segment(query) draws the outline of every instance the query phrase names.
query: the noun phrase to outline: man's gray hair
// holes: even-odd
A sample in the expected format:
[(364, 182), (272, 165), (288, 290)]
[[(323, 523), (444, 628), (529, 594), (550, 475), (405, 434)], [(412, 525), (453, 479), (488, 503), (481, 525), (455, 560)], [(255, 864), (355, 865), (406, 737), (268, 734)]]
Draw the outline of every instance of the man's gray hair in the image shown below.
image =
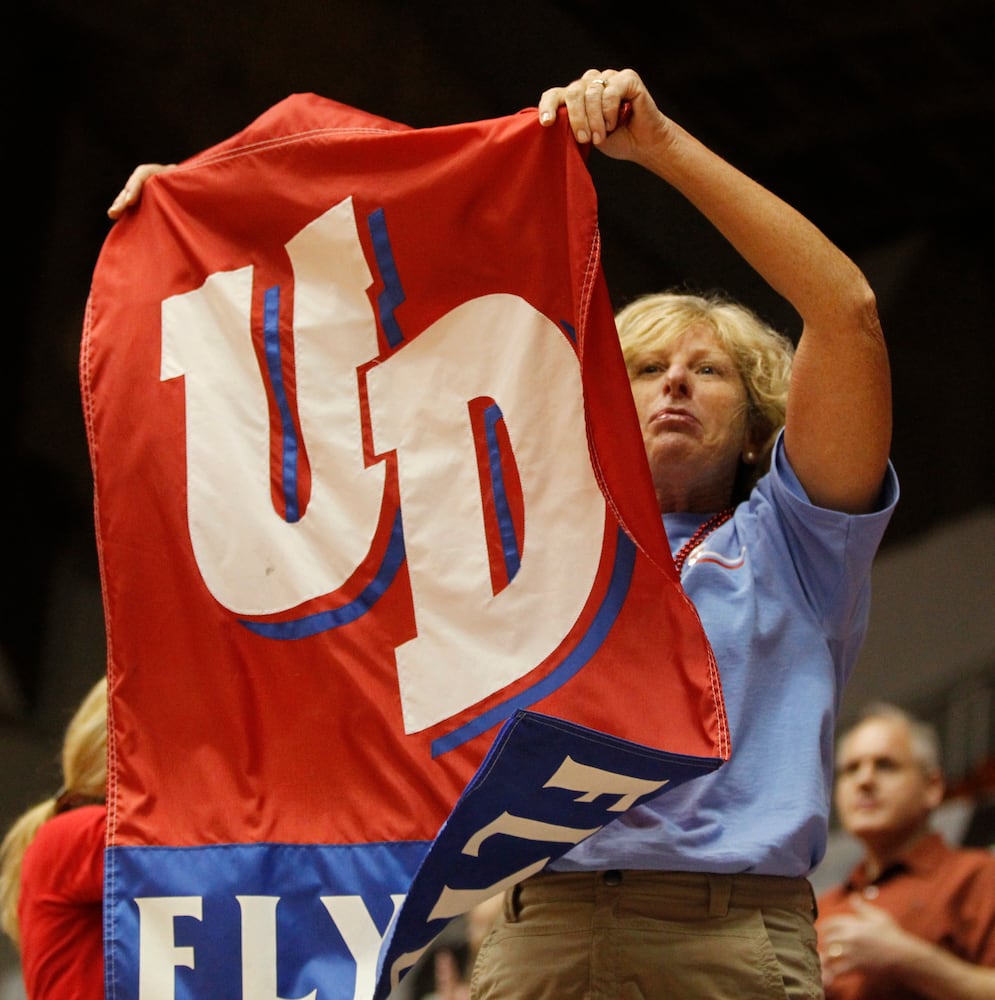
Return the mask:
[(914, 757), (924, 772), (929, 773), (942, 770), (942, 760), (941, 745), (938, 732), (935, 726), (918, 718), (899, 706), (883, 701), (877, 701), (868, 704), (861, 710), (857, 721), (850, 726), (843, 735), (843, 739), (864, 723), (872, 719), (889, 719), (901, 722), (907, 727)]

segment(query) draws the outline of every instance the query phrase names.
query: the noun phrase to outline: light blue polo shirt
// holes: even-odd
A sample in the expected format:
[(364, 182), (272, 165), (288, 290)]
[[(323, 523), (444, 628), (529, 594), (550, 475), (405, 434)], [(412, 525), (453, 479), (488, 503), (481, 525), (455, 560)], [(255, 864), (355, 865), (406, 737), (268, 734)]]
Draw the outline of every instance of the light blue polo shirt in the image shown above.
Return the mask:
[[(843, 688), (857, 658), (867, 627), (871, 565), (898, 498), (898, 481), (890, 464), (877, 512), (853, 516), (810, 505), (784, 453), (782, 434), (775, 447), (771, 468), (730, 520), (709, 535), (683, 569), (684, 588), (697, 609), (718, 664), (731, 735), (731, 758), (713, 773), (693, 779), (624, 814), (551, 865), (556, 870), (647, 869), (804, 876), (811, 872), (825, 854), (832, 785), (835, 726)], [(699, 514), (667, 514), (663, 519), (672, 550), (675, 554), (707, 517)]]

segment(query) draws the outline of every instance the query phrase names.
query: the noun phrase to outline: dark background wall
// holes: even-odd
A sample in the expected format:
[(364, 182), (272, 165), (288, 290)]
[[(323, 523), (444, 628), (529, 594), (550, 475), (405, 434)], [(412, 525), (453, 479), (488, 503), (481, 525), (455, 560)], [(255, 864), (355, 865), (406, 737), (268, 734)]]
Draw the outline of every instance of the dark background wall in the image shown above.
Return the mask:
[[(514, 0), (504, 3), (328, 2), (37, 0), (6, 25), (5, 98), (8, 246), (2, 441), (7, 470), (0, 496), (5, 558), (0, 624), (0, 746), (5, 747), (0, 819), (9, 820), (54, 780), (53, 760), (66, 714), (103, 668), (103, 633), (92, 523), (90, 473), (78, 393), (77, 356), (89, 278), (110, 225), (104, 211), (133, 167), (143, 161), (178, 161), (232, 134), (289, 93), (309, 90), (420, 128), (501, 116), (535, 104), (544, 87), (567, 82), (588, 68), (637, 68), (664, 109), (711, 146), (798, 206), (860, 263), (875, 285), (893, 360), (896, 426), (893, 452), (904, 493), (881, 554), (886, 573), (859, 693), (896, 690), (904, 701), (939, 711), (954, 680), (993, 672), (995, 469), (993, 381), (995, 126), (995, 5), (988, 0), (876, 0), (809, 5), (794, 2), (654, 4), (651, 23), (622, 6), (590, 0)], [(636, 294), (686, 281), (726, 287), (793, 334), (798, 322), (683, 202), (636, 168), (594, 156), (590, 164), (599, 188), (605, 271), (618, 306)], [(919, 633), (906, 651), (896, 644)]]

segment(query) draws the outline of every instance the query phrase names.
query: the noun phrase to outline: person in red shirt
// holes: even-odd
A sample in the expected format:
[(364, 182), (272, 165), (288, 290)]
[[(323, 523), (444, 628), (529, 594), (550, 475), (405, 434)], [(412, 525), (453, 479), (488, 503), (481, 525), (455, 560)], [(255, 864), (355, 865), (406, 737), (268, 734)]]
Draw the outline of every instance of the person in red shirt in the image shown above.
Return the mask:
[(99, 679), (74, 713), (66, 730), (62, 752), (63, 788), (54, 796), (32, 807), (13, 823), (0, 846), (0, 926), (18, 947), (27, 1000), (97, 1000), (104, 997), (104, 973), (102, 915), (106, 806), (106, 678)]
[(817, 930), (827, 1000), (981, 1000), (995, 997), (995, 853), (981, 848), (953, 848), (930, 825), (930, 816), (943, 800), (945, 791), (935, 730), (894, 705), (869, 705), (858, 722), (842, 736), (838, 744), (835, 801), (842, 826), (862, 843), (866, 854), (846, 880), (819, 896)]

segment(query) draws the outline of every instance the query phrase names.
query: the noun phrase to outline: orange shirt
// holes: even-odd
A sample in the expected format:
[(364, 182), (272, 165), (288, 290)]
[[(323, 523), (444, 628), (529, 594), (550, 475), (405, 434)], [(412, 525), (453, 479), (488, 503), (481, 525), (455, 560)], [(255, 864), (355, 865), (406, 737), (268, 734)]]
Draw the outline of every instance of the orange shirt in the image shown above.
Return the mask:
[[(863, 863), (857, 866), (845, 882), (821, 895), (818, 900), (819, 917), (816, 926), (829, 916), (850, 911), (848, 897), (856, 893), (889, 913), (903, 929), (944, 948), (970, 963), (995, 967), (995, 853), (979, 848), (952, 849), (937, 833), (920, 839), (903, 858), (888, 867), (873, 882), (867, 879)], [(877, 976), (850, 973), (838, 977), (826, 991), (826, 1000), (914, 1000), (921, 995), (907, 987)]]
[(28, 1000), (101, 1000), (104, 996), (104, 972), (102, 910), (106, 808), (101, 805), (88, 805), (64, 812), (43, 823), (24, 855), (18, 908), (21, 936), (21, 964)]

